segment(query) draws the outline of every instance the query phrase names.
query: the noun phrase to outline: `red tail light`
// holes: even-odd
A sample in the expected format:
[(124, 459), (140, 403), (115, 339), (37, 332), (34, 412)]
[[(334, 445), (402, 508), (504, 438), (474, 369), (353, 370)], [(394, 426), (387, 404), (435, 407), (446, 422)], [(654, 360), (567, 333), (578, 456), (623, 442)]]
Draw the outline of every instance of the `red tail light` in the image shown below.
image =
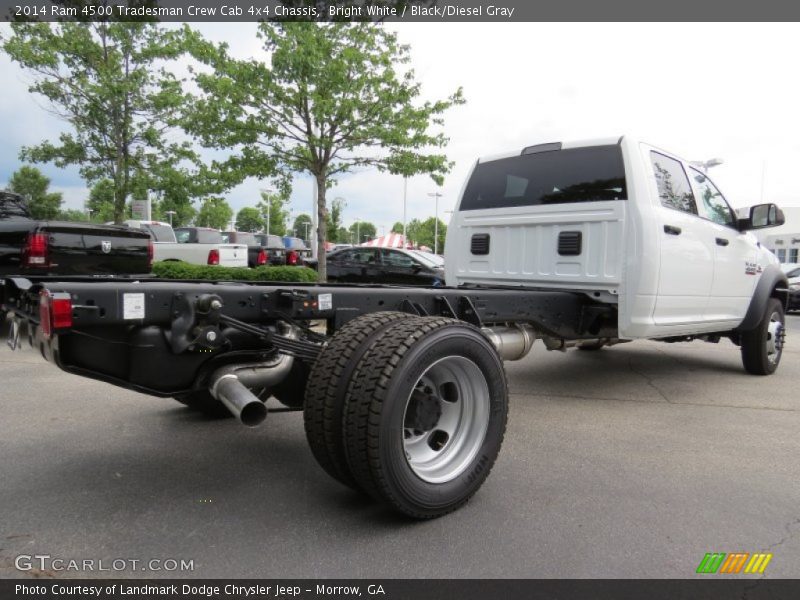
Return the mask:
[(67, 293), (51, 293), (47, 290), (43, 290), (40, 295), (40, 326), (44, 337), (48, 338), (52, 336), (53, 331), (60, 329), (68, 329), (72, 327), (72, 311), (71, 296)]
[(48, 252), (48, 235), (41, 233), (29, 233), (26, 242), (22, 252), (22, 260), (23, 266), (32, 267), (49, 267)]
[(287, 256), (286, 261), (288, 265), (296, 265), (298, 261), (298, 253), (292, 250), (291, 250), (287, 252)]
[(208, 254), (207, 265), (219, 265), (220, 261), (219, 250), (217, 249), (211, 249)]
[(267, 256), (264, 250), (262, 248), (259, 252), (256, 262), (257, 266), (265, 265), (267, 262)]
[(151, 238), (148, 242), (148, 268), (151, 268), (154, 258), (154, 244), (152, 239)]

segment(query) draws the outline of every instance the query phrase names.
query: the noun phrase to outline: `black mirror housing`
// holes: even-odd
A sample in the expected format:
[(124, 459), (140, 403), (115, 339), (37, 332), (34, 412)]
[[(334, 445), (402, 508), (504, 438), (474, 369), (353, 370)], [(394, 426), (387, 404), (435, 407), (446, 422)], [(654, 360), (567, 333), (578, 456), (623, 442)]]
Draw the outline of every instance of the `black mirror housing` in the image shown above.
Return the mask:
[(769, 203), (750, 206), (748, 217), (743, 219), (739, 219), (739, 229), (743, 231), (776, 227), (785, 224), (785, 217), (783, 212), (776, 204)]

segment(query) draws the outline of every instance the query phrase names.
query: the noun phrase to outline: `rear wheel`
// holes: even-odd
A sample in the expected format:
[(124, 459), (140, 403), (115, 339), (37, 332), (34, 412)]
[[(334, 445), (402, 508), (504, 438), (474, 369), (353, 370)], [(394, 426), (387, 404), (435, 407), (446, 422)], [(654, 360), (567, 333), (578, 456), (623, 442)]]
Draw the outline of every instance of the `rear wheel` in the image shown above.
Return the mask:
[(392, 325), (383, 331), (383, 335), (364, 355), (355, 370), (347, 395), (344, 433), (346, 457), (352, 473), (361, 488), (400, 511), (415, 518), (431, 518), (441, 516), (462, 506), (483, 484), (496, 459), (503, 441), (507, 418), (508, 402), (507, 386), (502, 362), (490, 341), (475, 327), (452, 319), (426, 317)]
[(379, 312), (361, 316), (349, 322), (336, 333), (319, 356), (309, 374), (304, 411), (304, 422), (306, 434), (312, 453), (322, 468), (335, 479), (354, 489), (359, 488), (347, 465), (343, 441), (343, 416), (346, 391), (357, 362), (386, 327), (401, 320), (415, 319), (411, 315), (399, 312)]
[(785, 337), (785, 318), (783, 304), (777, 298), (769, 298), (763, 320), (754, 329), (741, 333), (741, 351), (744, 368), (751, 374), (762, 375), (768, 375), (774, 373), (778, 366), (782, 355)]

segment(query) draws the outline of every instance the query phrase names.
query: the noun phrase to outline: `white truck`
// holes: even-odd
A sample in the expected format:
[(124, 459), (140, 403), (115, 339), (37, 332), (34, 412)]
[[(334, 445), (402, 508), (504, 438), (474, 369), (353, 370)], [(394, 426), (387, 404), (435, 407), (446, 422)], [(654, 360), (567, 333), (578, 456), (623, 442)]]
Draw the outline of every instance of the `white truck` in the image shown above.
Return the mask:
[[(752, 373), (769, 374), (777, 367), (785, 334), (783, 312), (789, 288), (776, 257), (748, 231), (783, 224), (783, 213), (770, 203), (743, 211), (748, 216), (740, 220), (705, 171), (671, 153), (627, 137), (578, 142), (543, 144), (480, 160), (474, 165), (448, 229), (445, 260), (447, 285), (518, 286), (575, 291), (589, 295), (616, 312), (616, 337), (592, 342), (573, 340), (572, 344), (592, 349), (624, 340), (705, 338), (714, 341), (726, 336), (740, 344), (745, 368)], [(551, 346), (561, 348), (571, 341), (557, 339)], [(758, 323), (763, 331), (753, 331)]]
[[(201, 411), (226, 411), (251, 426), (261, 423), (270, 411), (263, 402), (274, 395), (289, 410), (302, 410), (307, 441), (317, 462), (334, 479), (415, 518), (438, 517), (463, 505), (482, 486), (501, 448), (508, 415), (508, 393), (503, 361), (524, 358), (538, 338), (550, 349), (598, 349), (618, 342), (645, 338), (671, 341), (730, 339), (740, 347), (746, 370), (764, 376), (778, 368), (783, 348), (787, 281), (775, 258), (748, 231), (782, 224), (783, 213), (771, 203), (752, 207), (739, 219), (706, 174), (675, 155), (628, 138), (584, 142), (540, 144), (476, 162), (466, 183), (446, 236), (446, 288), (247, 282), (128, 281), (49, 277), (7, 277), (0, 288), (0, 311), (12, 315), (10, 346), (17, 347), (23, 326), (42, 355), (67, 371), (156, 396), (170, 397)], [(308, 326), (311, 321), (326, 321), (325, 334)]]
[(216, 265), (228, 267), (248, 267), (248, 247), (244, 244), (224, 243), (219, 231), (208, 228), (191, 227), (179, 228), (176, 233), (169, 223), (155, 221), (135, 220), (128, 220), (123, 223), (130, 228), (141, 229), (150, 233), (153, 240), (153, 261), (180, 261), (200, 265)]

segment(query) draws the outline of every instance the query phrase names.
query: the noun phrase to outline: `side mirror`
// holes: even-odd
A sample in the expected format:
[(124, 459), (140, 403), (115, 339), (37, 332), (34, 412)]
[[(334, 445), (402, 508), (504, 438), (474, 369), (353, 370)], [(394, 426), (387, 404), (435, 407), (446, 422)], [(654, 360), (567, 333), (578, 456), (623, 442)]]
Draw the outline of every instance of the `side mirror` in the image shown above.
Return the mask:
[(412, 270), (415, 274), (420, 272), (422, 270), (422, 266), (418, 264), (415, 264), (411, 266)]
[(779, 226), (785, 224), (785, 219), (783, 211), (776, 204), (767, 203), (753, 206), (749, 209), (748, 217), (739, 220), (739, 229), (743, 231), (750, 230), (767, 228)]

